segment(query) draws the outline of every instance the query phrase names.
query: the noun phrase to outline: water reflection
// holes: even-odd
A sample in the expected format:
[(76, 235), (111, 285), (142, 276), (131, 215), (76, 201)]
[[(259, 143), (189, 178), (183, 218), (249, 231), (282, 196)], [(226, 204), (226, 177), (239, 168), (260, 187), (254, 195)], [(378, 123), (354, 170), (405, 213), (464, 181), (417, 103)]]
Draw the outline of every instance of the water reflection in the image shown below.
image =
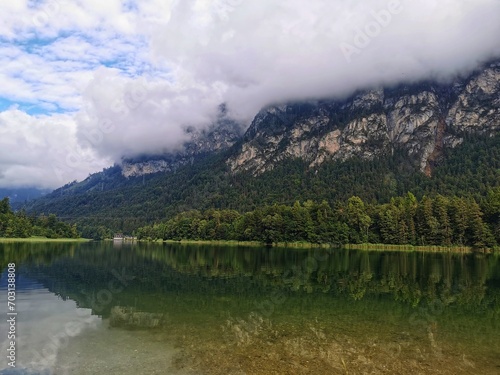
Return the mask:
[[(43, 278), (31, 277), (25, 270), (19, 273), (16, 282), (15, 316), (16, 324), (15, 337), (8, 341), (5, 326), (5, 322), (3, 318), (0, 342), (1, 353), (6, 353), (11, 341), (15, 338), (16, 357), (16, 368), (10, 368), (2, 357), (0, 374), (21, 374), (25, 375), (38, 374), (50, 374), (55, 367), (56, 359), (60, 346), (71, 338), (79, 335), (86, 329), (101, 323), (99, 318), (92, 315), (90, 309), (76, 309), (75, 301), (66, 301), (57, 293), (50, 290), (50, 286), (43, 282)], [(37, 247), (31, 247), (11, 245), (15, 249), (22, 249), (16, 257), (12, 257), (18, 266), (23, 267), (23, 262), (45, 264), (54, 259), (55, 254), (32, 252)], [(7, 310), (7, 275), (4, 271), (1, 276), (0, 289), (0, 305)], [(22, 259), (19, 263), (17, 259)], [(3, 249), (9, 251), (12, 249)]]
[[(0, 244), (0, 257), (3, 269), (9, 261), (18, 263), (19, 274), (34, 281), (35, 289), (48, 290), (62, 301), (70, 302), (99, 318), (111, 332), (132, 332), (130, 337), (153, 335), (158, 342), (175, 342), (182, 350), (182, 355), (173, 358), (173, 365), (180, 371), (213, 374), (239, 373), (266, 374), (281, 369), (279, 373), (341, 373), (352, 372), (392, 373), (429, 372), (429, 366), (441, 368), (442, 373), (498, 372), (500, 349), (498, 343), (500, 312), (500, 259), (492, 255), (480, 255), (310, 250), (139, 244), (115, 244), (111, 243), (81, 244)], [(64, 364), (78, 365), (67, 359), (74, 355), (66, 350)], [(47, 301), (53, 310), (64, 311), (55, 302)], [(35, 297), (29, 297), (30, 303), (37, 303)]]

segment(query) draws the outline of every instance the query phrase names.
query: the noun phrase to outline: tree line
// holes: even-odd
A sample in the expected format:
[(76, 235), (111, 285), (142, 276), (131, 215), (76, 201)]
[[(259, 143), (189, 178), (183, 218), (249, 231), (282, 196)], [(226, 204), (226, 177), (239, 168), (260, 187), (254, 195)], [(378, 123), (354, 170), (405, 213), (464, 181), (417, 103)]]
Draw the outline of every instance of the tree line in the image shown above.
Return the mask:
[(419, 200), (411, 193), (393, 198), (386, 204), (367, 203), (357, 196), (331, 204), (325, 200), (319, 203), (309, 200), (302, 202), (297, 201), (292, 205), (275, 204), (263, 206), (242, 214), (237, 211), (226, 209), (192, 210), (181, 213), (169, 220), (142, 227), (135, 231), (138, 239), (165, 240), (222, 240), (257, 241), (268, 244), (283, 242), (307, 242), (321, 244), (343, 245), (349, 243), (371, 243), (451, 246), (493, 247), (500, 243), (500, 188), (490, 189), (485, 198), (479, 202), (473, 197), (444, 196), (440, 195), (426, 196)]
[(10, 206), (9, 198), (7, 197), (0, 201), (0, 237), (13, 238), (26, 238), (34, 236), (38, 236), (50, 238), (79, 238), (80, 236), (75, 224), (72, 225), (58, 220), (55, 214), (35, 216), (29, 216), (23, 211), (13, 212)]

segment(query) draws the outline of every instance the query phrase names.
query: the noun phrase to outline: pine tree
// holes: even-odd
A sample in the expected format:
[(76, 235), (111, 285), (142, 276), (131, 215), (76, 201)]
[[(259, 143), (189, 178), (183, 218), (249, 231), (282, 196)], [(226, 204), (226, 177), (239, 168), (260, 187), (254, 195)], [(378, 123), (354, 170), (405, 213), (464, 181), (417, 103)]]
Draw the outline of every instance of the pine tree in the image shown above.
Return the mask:
[(419, 204), (417, 209), (416, 216), (417, 222), (416, 222), (419, 241), (419, 245), (431, 245), (438, 244), (437, 239), (438, 237), (439, 223), (433, 215), (433, 203), (431, 198), (424, 196)]
[(367, 242), (368, 238), (368, 229), (372, 223), (372, 220), (366, 211), (366, 208), (363, 201), (358, 196), (354, 196), (348, 199), (346, 212), (348, 223), (354, 230), (357, 235), (357, 240), (363, 242)]
[(489, 190), (485, 202), (484, 206), (485, 220), (490, 227), (495, 237), (497, 243), (500, 243), (500, 187), (498, 187)]
[(5, 215), (12, 214), (12, 212), (10, 206), (10, 201), (8, 197), (4, 197), (0, 202), (0, 215), (2, 214), (7, 214)]
[(436, 244), (447, 245), (451, 245), (452, 236), (452, 232), (449, 219), (448, 212), (448, 208), (449, 204), (448, 199), (441, 195), (437, 195), (433, 202), (433, 213), (438, 223), (438, 230), (437, 235), (435, 241)]
[(466, 242), (466, 231), (468, 227), (468, 218), (467, 205), (466, 201), (462, 198), (456, 197), (452, 197), (450, 204), (450, 219), (451, 225), (453, 229), (453, 238), (452, 236), (453, 243), (460, 245), (464, 245)]
[(492, 234), (487, 225), (483, 222), (482, 218), (483, 214), (479, 206), (475, 200), (472, 198), (468, 200), (468, 229), (469, 227), (468, 240), (469, 244), (475, 247), (481, 247), (490, 246), (494, 243), (494, 239)]

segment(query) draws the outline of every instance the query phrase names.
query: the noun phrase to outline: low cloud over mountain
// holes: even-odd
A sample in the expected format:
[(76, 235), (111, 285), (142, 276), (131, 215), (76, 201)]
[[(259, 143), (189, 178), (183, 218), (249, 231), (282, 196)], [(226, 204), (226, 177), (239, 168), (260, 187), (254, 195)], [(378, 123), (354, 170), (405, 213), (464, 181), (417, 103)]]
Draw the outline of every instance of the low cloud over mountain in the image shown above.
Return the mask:
[[(1, 4), (12, 15), (0, 25), (0, 45), (2, 68), (0, 72), (0, 134), (0, 185), (49, 185), (55, 187), (126, 156), (177, 150), (186, 138), (185, 130), (187, 126), (203, 127), (215, 120), (220, 103), (226, 103), (229, 115), (247, 125), (261, 107), (292, 100), (344, 96), (362, 88), (428, 79), (444, 80), (469, 72), (483, 62), (500, 57), (500, 3), (496, 0), (421, 0), (330, 1), (324, 0), (299, 1), (191, 0), (175, 2), (152, 0), (138, 2), (108, 1), (105, 5), (88, 0), (77, 3), (54, 0), (34, 6), (29, 1)], [(67, 146), (76, 154), (59, 175), (52, 166), (68, 158)], [(10, 146), (14, 137), (24, 137), (18, 148)], [(47, 137), (61, 147), (46, 147)]]

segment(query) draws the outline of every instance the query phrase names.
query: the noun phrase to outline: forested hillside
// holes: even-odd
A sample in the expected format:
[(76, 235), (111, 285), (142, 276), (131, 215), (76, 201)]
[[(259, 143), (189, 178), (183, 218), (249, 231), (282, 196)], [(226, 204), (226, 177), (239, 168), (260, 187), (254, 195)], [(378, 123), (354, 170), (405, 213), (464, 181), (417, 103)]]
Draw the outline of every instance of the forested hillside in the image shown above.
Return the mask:
[(0, 201), (0, 238), (4, 237), (9, 238), (25, 238), (33, 236), (37, 236), (51, 238), (79, 238), (79, 234), (76, 225), (71, 225), (58, 220), (54, 214), (46, 216), (27, 215), (23, 210), (15, 213), (10, 208), (9, 198), (5, 198)]
[(71, 185), (37, 201), (27, 209), (31, 212), (47, 215), (53, 213), (65, 220), (77, 222), (85, 237), (99, 238), (113, 231), (129, 233), (142, 226), (171, 218), (179, 213), (191, 210), (228, 209), (244, 213), (266, 205), (281, 204), (292, 206), (296, 201), (312, 200), (318, 202), (325, 200), (331, 205), (337, 201), (344, 201), (356, 195), (369, 204), (380, 204), (389, 203), (393, 197), (402, 196), (411, 191), (419, 201), (425, 194), (432, 197), (438, 194), (449, 197), (473, 197), (479, 204), (485, 199), (490, 188), (500, 186), (500, 136), (494, 137), (471, 135), (458, 147), (445, 150), (440, 160), (436, 161), (431, 178), (418, 171), (409, 164), (405, 155), (395, 150), (394, 154), (369, 161), (354, 158), (344, 162), (330, 161), (312, 169), (301, 159), (284, 161), (276, 168), (257, 176), (244, 172), (233, 174), (223, 162), (225, 155), (221, 154), (208, 157), (191, 166), (185, 166), (172, 173), (162, 173), (127, 179), (119, 175), (117, 168), (111, 168), (108, 172), (95, 175), (83, 183), (94, 186), (89, 190), (83, 190), (80, 184)]

